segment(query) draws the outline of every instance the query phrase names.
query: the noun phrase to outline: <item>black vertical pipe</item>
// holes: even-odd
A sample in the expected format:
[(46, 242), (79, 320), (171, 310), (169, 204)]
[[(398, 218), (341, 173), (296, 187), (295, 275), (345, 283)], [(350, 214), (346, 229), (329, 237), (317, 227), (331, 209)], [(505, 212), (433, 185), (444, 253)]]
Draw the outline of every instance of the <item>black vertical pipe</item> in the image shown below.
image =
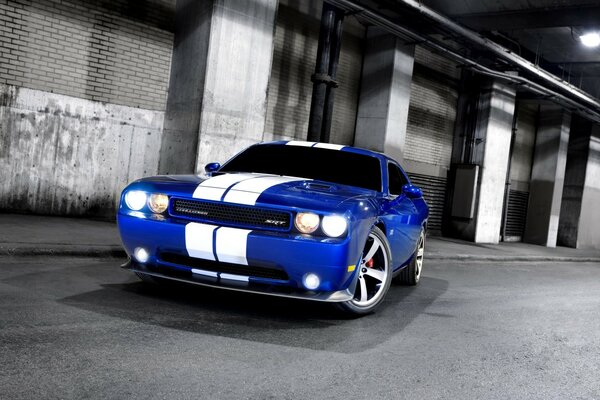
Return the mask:
[(320, 137), (320, 141), (326, 143), (330, 142), (330, 134), (331, 130), (335, 91), (338, 85), (336, 81), (337, 70), (339, 61), (343, 31), (343, 27), (344, 13), (338, 9), (335, 15), (333, 34), (331, 42), (331, 48), (329, 70), (328, 70), (330, 82), (327, 86), (326, 95), (323, 112), (321, 133)]
[(315, 72), (312, 78), (313, 88), (308, 128), (308, 141), (319, 141), (321, 137), (321, 132), (325, 100), (327, 91), (329, 66), (330, 62), (331, 38), (333, 32), (336, 10), (336, 8), (328, 3), (324, 2), (323, 6), (320, 29)]

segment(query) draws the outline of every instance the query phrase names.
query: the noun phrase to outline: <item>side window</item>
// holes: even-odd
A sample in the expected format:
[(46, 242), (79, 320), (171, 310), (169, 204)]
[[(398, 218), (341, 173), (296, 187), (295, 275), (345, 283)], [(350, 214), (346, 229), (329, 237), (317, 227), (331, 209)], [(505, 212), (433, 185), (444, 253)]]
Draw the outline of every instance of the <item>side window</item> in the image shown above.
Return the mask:
[(388, 165), (389, 190), (391, 195), (400, 195), (402, 192), (402, 187), (408, 183), (407, 179), (397, 165), (390, 162)]

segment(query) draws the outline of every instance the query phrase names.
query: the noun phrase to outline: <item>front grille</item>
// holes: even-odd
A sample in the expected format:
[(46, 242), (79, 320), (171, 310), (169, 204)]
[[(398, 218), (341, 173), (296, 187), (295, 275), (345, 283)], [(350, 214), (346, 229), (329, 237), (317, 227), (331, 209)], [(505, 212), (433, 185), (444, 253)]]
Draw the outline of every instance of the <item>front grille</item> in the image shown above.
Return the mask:
[(272, 279), (279, 280), (289, 280), (287, 273), (280, 269), (265, 267), (261, 267), (241, 265), (194, 258), (174, 253), (161, 253), (160, 258), (162, 261), (192, 268), (202, 269), (208, 271), (232, 274), (246, 276)]
[(176, 198), (172, 200), (171, 213), (174, 216), (181, 216), (207, 222), (230, 224), (241, 226), (286, 231), (290, 229), (291, 214), (289, 212), (239, 205), (224, 203), (218, 203), (200, 200), (180, 199)]

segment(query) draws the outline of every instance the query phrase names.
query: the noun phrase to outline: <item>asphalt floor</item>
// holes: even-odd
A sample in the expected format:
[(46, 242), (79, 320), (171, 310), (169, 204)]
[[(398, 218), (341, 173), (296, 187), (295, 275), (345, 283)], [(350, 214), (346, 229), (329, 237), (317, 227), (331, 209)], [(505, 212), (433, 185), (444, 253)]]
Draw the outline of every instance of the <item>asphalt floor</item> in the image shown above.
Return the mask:
[(382, 307), (373, 315), (349, 320), (325, 304), (178, 285), (157, 288), (143, 284), (119, 266), (123, 258), (30, 257), (0, 256), (0, 399), (130, 399), (310, 399), (600, 399), (600, 262), (496, 262), (427, 260), (419, 287), (392, 286)]

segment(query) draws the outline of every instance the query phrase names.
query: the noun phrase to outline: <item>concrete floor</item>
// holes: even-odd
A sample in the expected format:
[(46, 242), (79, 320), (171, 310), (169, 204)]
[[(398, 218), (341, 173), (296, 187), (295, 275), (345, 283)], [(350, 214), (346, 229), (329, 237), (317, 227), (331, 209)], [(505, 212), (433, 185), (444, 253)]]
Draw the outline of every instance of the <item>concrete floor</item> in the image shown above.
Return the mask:
[(413, 288), (393, 286), (381, 311), (360, 319), (346, 319), (321, 304), (178, 286), (168, 289), (150, 289), (119, 268), (119, 259), (0, 258), (0, 397), (9, 399), (54, 398), (226, 398), (267, 399), (271, 398), (450, 399), (600, 399), (600, 266), (596, 263), (456, 263), (429, 261), (420, 286)]

